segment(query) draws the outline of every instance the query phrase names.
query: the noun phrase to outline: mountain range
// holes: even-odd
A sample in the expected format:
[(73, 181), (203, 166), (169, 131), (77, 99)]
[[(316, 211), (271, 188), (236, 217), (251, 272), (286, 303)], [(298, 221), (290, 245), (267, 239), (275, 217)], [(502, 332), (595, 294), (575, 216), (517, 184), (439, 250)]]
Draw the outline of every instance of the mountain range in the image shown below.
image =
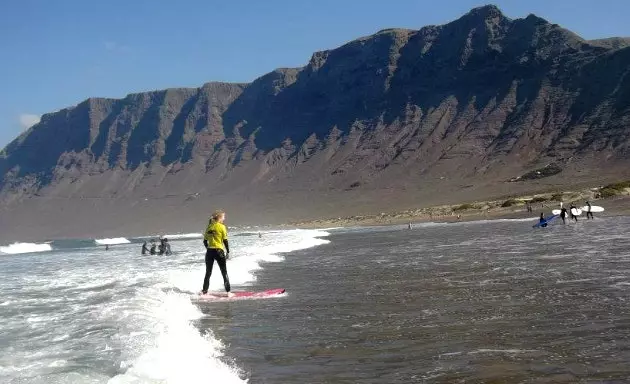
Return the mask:
[(261, 225), (313, 218), (386, 211), (602, 183), (630, 177), (630, 38), (588, 40), (532, 14), (522, 19), (509, 19), (494, 5), (475, 8), (452, 23), (413, 30), (386, 29), (331, 50), (314, 53), (305, 67), (278, 69), (246, 84), (211, 82), (197, 88), (178, 88), (127, 95), (124, 99), (90, 98), (77, 105), (42, 116), (41, 121), (14, 140), (0, 154), (0, 240), (201, 231), (212, 209), (226, 208), (230, 224)]

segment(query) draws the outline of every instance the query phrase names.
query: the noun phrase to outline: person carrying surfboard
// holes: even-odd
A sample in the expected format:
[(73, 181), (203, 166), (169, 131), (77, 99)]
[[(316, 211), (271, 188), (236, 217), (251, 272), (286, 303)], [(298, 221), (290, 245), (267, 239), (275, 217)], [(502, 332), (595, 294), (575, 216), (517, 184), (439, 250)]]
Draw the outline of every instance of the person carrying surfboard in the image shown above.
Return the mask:
[(539, 222), (541, 227), (547, 227), (547, 223), (544, 217), (544, 214), (542, 213), (541, 212)]
[(561, 208), (560, 216), (563, 222), (563, 224), (567, 224), (566, 223), (567, 209), (564, 207)]
[(574, 214), (575, 210), (577, 210), (577, 209), (573, 203), (572, 203), (569, 210), (571, 217), (572, 220), (578, 221), (577, 215)]
[(224, 224), (225, 216), (225, 212), (221, 210), (217, 210), (212, 214), (207, 227), (204, 233), (204, 238), (203, 243), (206, 249), (205, 262), (206, 266), (206, 270), (203, 282), (202, 294), (207, 294), (209, 284), (209, 280), (212, 272), (214, 261), (216, 261), (220, 269), (223, 278), (225, 291), (230, 295), (230, 285), (226, 265), (226, 261), (229, 256), (229, 248), (227, 230)]
[(591, 205), (589, 201), (586, 201), (587, 211), (586, 209), (587, 213), (586, 216), (588, 221), (589, 218), (594, 219), (592, 211), (592, 209)]

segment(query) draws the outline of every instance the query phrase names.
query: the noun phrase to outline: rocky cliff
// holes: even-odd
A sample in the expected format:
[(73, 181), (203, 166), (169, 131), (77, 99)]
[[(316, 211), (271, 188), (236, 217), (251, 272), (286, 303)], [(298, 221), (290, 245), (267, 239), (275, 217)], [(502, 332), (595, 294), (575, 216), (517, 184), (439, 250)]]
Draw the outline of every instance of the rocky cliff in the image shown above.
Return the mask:
[[(41, 121), (11, 143), (0, 153), (0, 232), (16, 237), (26, 230), (44, 236), (81, 235), (108, 233), (189, 230), (198, 227), (218, 204), (231, 211), (234, 222), (259, 224), (347, 213), (370, 213), (391, 209), (510, 194), (518, 191), (556, 188), (628, 177), (630, 166), (630, 40), (622, 38), (586, 41), (573, 33), (533, 15), (512, 21), (492, 5), (474, 9), (451, 23), (414, 30), (388, 29), (328, 51), (316, 52), (304, 68), (278, 69), (248, 84), (209, 83), (197, 89), (173, 89), (130, 95), (122, 100), (91, 98), (76, 106), (43, 116)], [(525, 181), (517, 177), (550, 165), (557, 171), (550, 177)]]

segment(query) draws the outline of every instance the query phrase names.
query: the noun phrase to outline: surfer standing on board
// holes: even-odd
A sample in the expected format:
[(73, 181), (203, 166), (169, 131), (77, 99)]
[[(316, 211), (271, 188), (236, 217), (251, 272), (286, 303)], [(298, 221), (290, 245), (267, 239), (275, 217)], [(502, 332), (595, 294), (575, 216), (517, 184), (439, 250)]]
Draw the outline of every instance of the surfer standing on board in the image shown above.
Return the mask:
[(229, 247), (226, 227), (223, 223), (225, 219), (225, 212), (221, 210), (217, 210), (212, 215), (208, 225), (204, 234), (204, 238), (203, 243), (206, 248), (205, 262), (206, 266), (206, 270), (203, 282), (202, 294), (206, 294), (208, 290), (210, 277), (212, 272), (213, 266), (215, 259), (219, 266), (224, 282), (224, 287), (230, 297), (230, 285), (226, 265), (226, 261), (229, 256)]

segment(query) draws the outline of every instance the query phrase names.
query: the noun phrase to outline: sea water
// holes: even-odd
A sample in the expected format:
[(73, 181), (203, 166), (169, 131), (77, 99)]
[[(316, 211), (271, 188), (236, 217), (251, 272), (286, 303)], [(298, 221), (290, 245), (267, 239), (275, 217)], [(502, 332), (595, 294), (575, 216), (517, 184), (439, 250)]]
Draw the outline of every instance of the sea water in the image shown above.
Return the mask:
[[(211, 329), (199, 330), (194, 323), (204, 315), (194, 298), (201, 288), (204, 271), (204, 250), (200, 234), (167, 235), (174, 253), (169, 256), (141, 255), (141, 243), (150, 238), (128, 239), (123, 237), (91, 240), (64, 240), (41, 243), (20, 243), (0, 246), (0, 383), (201, 383), (206, 382), (239, 383), (248, 381), (237, 362), (224, 359), (224, 346)], [(232, 257), (227, 263), (233, 289), (244, 290), (256, 280), (258, 271), (268, 263), (284, 261), (283, 253), (327, 243), (327, 232), (314, 230), (289, 230), (258, 233), (233, 233), (231, 239)], [(222, 291), (223, 281), (216, 267), (210, 285), (210, 290)]]

